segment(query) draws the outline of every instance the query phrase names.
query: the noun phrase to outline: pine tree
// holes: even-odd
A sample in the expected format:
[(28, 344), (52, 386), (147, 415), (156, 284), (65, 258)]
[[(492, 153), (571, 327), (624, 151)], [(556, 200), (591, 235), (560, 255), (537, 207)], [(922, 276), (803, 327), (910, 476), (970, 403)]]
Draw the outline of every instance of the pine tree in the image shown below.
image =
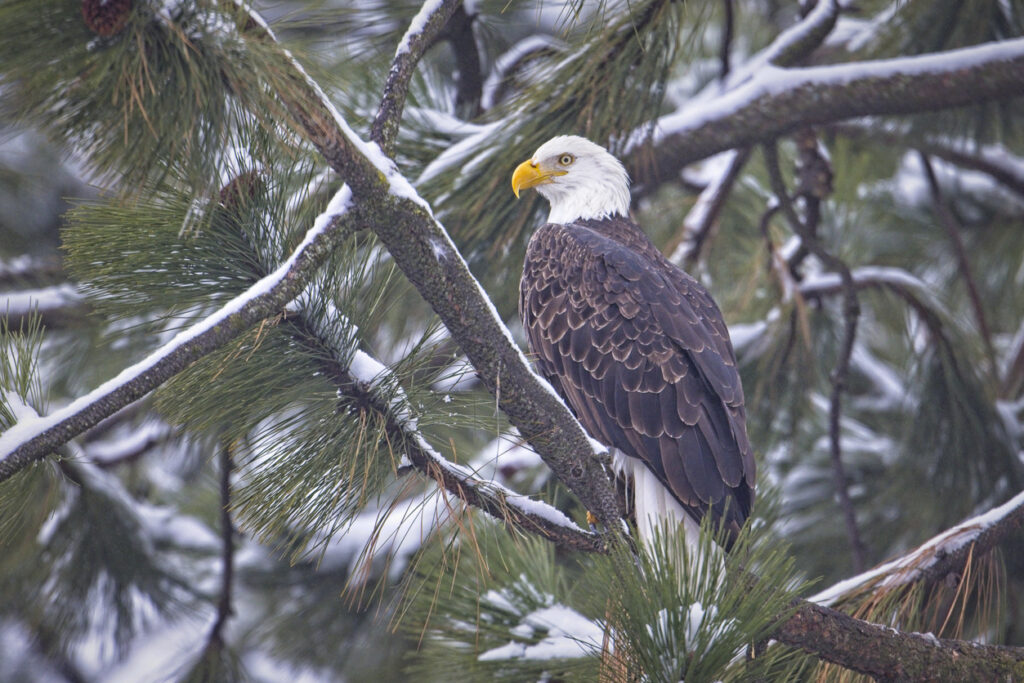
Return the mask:
[[(387, 2), (247, 4), (239, 0), (4, 0), (0, 5), (0, 165), (0, 283), (7, 303), (0, 334), (0, 672), (4, 680), (397, 680), (411, 673), (427, 680), (1014, 680), (1024, 678), (1020, 630), (1024, 335), (1024, 141), (1019, 93), (1024, 92), (1024, 2), (811, 2), (641, 0), (629, 3)], [(531, 370), (515, 325), (516, 282), (527, 238), (545, 214), (539, 201), (516, 201), (507, 187), (512, 168), (548, 137), (576, 133), (606, 145), (630, 167), (636, 217), (666, 254), (708, 285), (726, 314), (741, 363), (760, 475), (755, 515), (734, 550), (719, 562), (710, 527), (690, 555), (671, 528), (654, 548), (638, 547), (623, 532), (603, 452)]]

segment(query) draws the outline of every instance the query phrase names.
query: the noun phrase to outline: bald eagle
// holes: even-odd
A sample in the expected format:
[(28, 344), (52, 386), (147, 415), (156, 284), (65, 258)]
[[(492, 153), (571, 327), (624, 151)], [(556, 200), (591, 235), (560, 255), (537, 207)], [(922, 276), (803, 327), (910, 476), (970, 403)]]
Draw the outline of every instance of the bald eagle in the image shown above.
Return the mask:
[(532, 187), (550, 202), (549, 220), (533, 234), (528, 245), (520, 287), (519, 308), (528, 342), (540, 371), (561, 394), (589, 434), (612, 449), (614, 474), (627, 483), (627, 507), (635, 516), (640, 537), (649, 542), (658, 524), (682, 524), (688, 545), (696, 542), (700, 522), (707, 513), (726, 534), (726, 546), (731, 545), (750, 512), (755, 481), (755, 463), (745, 424), (744, 398), (734, 352), (722, 314), (706, 288), (663, 256), (629, 215), (629, 177), (622, 164), (604, 148), (578, 136), (558, 136), (547, 142), (515, 169), (511, 182), (515, 194)]

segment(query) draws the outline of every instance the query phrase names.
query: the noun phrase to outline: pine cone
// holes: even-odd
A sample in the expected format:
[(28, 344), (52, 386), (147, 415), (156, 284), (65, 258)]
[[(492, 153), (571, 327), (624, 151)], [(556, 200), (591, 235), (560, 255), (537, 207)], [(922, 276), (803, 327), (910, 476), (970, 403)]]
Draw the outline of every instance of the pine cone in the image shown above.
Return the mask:
[(252, 170), (238, 174), (219, 191), (219, 201), (227, 209), (231, 211), (237, 211), (242, 207), (251, 202), (265, 189), (266, 184), (259, 170)]
[(133, 7), (133, 0), (82, 0), (82, 14), (87, 27), (95, 33), (103, 37), (111, 37), (117, 34), (123, 29), (127, 22)]

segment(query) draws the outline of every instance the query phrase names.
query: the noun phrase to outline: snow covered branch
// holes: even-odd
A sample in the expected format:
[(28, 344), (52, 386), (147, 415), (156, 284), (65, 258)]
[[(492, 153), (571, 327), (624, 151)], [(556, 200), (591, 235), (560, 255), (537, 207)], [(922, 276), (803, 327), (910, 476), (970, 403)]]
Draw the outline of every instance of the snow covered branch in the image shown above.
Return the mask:
[(934, 537), (907, 554), (821, 591), (799, 606), (796, 613), (773, 634), (780, 642), (807, 650), (831, 662), (886, 680), (1002, 680), (1016, 680), (1024, 674), (1024, 649), (982, 645), (965, 641), (938, 639), (928, 634), (906, 633), (853, 618), (829, 607), (856, 597), (867, 596), (877, 599), (879, 591), (886, 592), (923, 581), (938, 582), (963, 571), (967, 562), (996, 548), (1024, 524), (1024, 492), (1000, 506), (963, 522)]
[(188, 367), (191, 363), (239, 336), (262, 320), (278, 312), (298, 294), (351, 227), (349, 211), (351, 193), (344, 185), (331, 201), (326, 211), (320, 215), (289, 259), (277, 269), (202, 321), (184, 330), (140, 362), (125, 369), (115, 377), (63, 408), (45, 417), (21, 421), (0, 435), (0, 481), (4, 481), (120, 409), (145, 395)]
[[(728, 74), (723, 88), (716, 84), (710, 85), (694, 98), (697, 102), (713, 100), (724, 92), (750, 80), (759, 69), (767, 65), (782, 67), (798, 63), (820, 45), (834, 28), (840, 9), (837, 0), (821, 0), (805, 18), (779, 35), (772, 43), (737, 70)], [(701, 193), (684, 221), (682, 238), (672, 257), (674, 263), (691, 265), (700, 259), (702, 249), (735, 182), (750, 156), (750, 147), (728, 151), (727, 161), (715, 169), (717, 173)], [(648, 169), (644, 184), (634, 190), (634, 199), (653, 190), (668, 177), (675, 177), (679, 169), (663, 169), (655, 167)]]
[[(601, 535), (581, 529), (556, 508), (544, 502), (529, 498), (492, 481), (483, 480), (470, 469), (451, 462), (431, 447), (419, 431), (413, 410), (401, 392), (393, 398), (382, 388), (395, 385), (391, 372), (384, 365), (364, 352), (357, 350), (347, 367), (338, 362), (324, 360), (323, 371), (336, 387), (339, 397), (345, 397), (356, 405), (371, 410), (382, 418), (389, 445), (402, 453), (415, 469), (464, 502), (524, 531), (537, 534), (561, 547), (590, 552), (604, 552), (605, 546)], [(292, 324), (301, 325), (308, 334), (321, 337), (301, 315)], [(330, 340), (323, 340), (330, 347)]]
[(455, 11), (461, 4), (461, 0), (426, 0), (413, 20), (398, 47), (383, 92), (383, 96), (376, 116), (371, 128), (371, 139), (379, 144), (386, 154), (392, 155), (410, 81), (417, 63), (427, 48), (431, 46)]
[(1017, 680), (1024, 676), (1024, 649), (979, 644), (969, 641), (937, 638), (931, 634), (905, 632), (852, 617), (831, 607), (854, 597), (869, 597), (877, 601), (879, 591), (889, 591), (922, 581), (943, 581), (948, 575), (962, 572), (967, 562), (990, 551), (1005, 541), (1024, 524), (1024, 492), (989, 512), (968, 520), (934, 537), (906, 555), (839, 583), (797, 604), (795, 613), (777, 626), (771, 637), (782, 643), (808, 651), (825, 660), (881, 680), (920, 681), (945, 680)]
[[(770, 65), (760, 68), (747, 82), (714, 98), (698, 100), (659, 120), (652, 149), (637, 153), (659, 178), (677, 174), (684, 166), (717, 153), (771, 139), (801, 127), (841, 121), (861, 116), (908, 114), (960, 107), (987, 101), (1005, 99), (1024, 92), (1024, 39), (1014, 39), (969, 48), (919, 56), (808, 68), (781, 69)], [(642, 182), (651, 175), (644, 167), (635, 167), (630, 172)]]
[[(353, 200), (359, 207), (363, 226), (372, 230), (389, 251), (396, 264), (436, 312), (509, 419), (538, 452), (555, 475), (571, 489), (608, 529), (619, 529), (620, 513), (617, 496), (601, 464), (606, 452), (597, 449), (551, 386), (535, 373), (443, 227), (434, 218), (431, 209), (378, 146), (364, 142), (354, 132), (320, 88), (283, 47), (279, 49), (291, 68), (280, 80), (277, 91), (308, 139), (352, 189)], [(251, 34), (257, 40), (274, 41), (273, 33), (256, 13), (249, 10)]]
[(810, 601), (828, 606), (834, 605), (862, 592), (897, 587), (920, 581), (940, 581), (950, 574), (960, 572), (971, 555), (976, 557), (993, 549), (1024, 524), (1024, 491), (1002, 505), (963, 522), (935, 536), (905, 555), (827, 588), (811, 597)]

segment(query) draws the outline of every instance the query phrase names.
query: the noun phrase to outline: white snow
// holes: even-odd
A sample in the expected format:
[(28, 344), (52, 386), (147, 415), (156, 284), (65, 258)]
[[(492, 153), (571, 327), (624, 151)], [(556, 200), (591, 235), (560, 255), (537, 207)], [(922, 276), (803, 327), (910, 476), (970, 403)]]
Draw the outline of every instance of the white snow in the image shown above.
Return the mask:
[(547, 634), (539, 641), (533, 644), (515, 641), (481, 653), (478, 658), (481, 662), (514, 659), (539, 660), (579, 658), (600, 650), (605, 632), (600, 625), (567, 606), (557, 604), (533, 611), (524, 616), (519, 624), (512, 629), (513, 635), (527, 638), (538, 632)]
[(762, 97), (787, 92), (806, 86), (840, 85), (862, 78), (884, 78), (898, 76), (914, 76), (939, 73), (953, 69), (965, 69), (988, 63), (1016, 59), (1024, 55), (1024, 40), (1020, 38), (928, 55), (815, 67), (784, 69), (765, 64), (745, 83), (715, 98), (696, 101), (691, 105), (659, 119), (653, 141), (656, 145), (660, 139), (672, 135), (694, 134), (702, 125), (728, 117)]
[(397, 59), (410, 51), (411, 41), (423, 32), (432, 16), (441, 9), (445, 0), (426, 0), (423, 4), (418, 12), (413, 18), (407, 30), (399, 44), (396, 50), (395, 59)]
[(82, 296), (73, 285), (65, 283), (60, 285), (21, 291), (7, 292), (0, 299), (0, 313), (11, 316), (24, 316), (34, 310), (39, 311), (57, 310), (63, 308), (76, 305), (81, 301)]
[[(900, 268), (883, 266), (865, 266), (855, 269), (851, 273), (854, 283), (862, 284), (867, 283), (882, 283), (905, 289), (923, 296), (928, 294), (928, 286), (921, 280), (907, 271)], [(800, 283), (800, 291), (806, 295), (842, 288), (841, 276), (837, 273), (829, 272), (813, 274)]]
[(554, 50), (563, 48), (565, 44), (551, 35), (541, 34), (533, 34), (516, 43), (496, 59), (494, 65), (482, 86), (481, 107), (487, 112), (496, 105), (495, 98), (496, 94), (503, 81), (509, 76), (508, 71), (515, 66), (523, 61), (528, 55), (549, 49)]
[(387, 556), (389, 580), (396, 581), (405, 569), (411, 557), (434, 530), (448, 521), (451, 509), (434, 488), (420, 496), (398, 501), (382, 510), (368, 510), (357, 515), (343, 532), (332, 537), (326, 548), (321, 561), (323, 567), (346, 567), (356, 585), (362, 577), (371, 578), (370, 567), (375, 558)]
[(211, 329), (242, 309), (253, 300), (269, 292), (283, 281), (299, 257), (325, 231), (332, 219), (346, 211), (350, 203), (351, 193), (347, 186), (342, 186), (331, 200), (326, 211), (316, 218), (313, 225), (288, 260), (274, 271), (251, 286), (247, 291), (231, 300), (218, 310), (201, 321), (179, 333), (167, 343), (139, 362), (122, 370), (118, 375), (48, 416), (19, 422), (0, 435), (0, 457), (5, 457), (23, 444), (63, 421), (77, 414), (127, 384), (143, 376), (157, 364), (185, 344)]

